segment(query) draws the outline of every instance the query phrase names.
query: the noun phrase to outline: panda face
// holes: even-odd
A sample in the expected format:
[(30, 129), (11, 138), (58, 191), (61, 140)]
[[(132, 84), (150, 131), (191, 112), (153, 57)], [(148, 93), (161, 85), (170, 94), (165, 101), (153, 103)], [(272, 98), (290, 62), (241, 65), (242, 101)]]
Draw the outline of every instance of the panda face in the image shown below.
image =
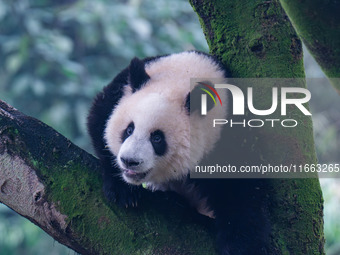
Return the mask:
[(163, 131), (159, 129), (153, 131), (149, 131), (143, 132), (141, 128), (137, 127), (136, 129), (134, 122), (131, 122), (123, 132), (122, 137), (122, 144), (118, 154), (117, 159), (118, 164), (122, 171), (122, 175), (125, 180), (133, 184), (139, 184), (139, 182), (144, 180), (154, 167), (157, 160), (157, 158), (165, 156), (167, 149), (167, 143), (165, 135)]
[[(167, 56), (142, 65), (137, 60), (133, 60), (129, 68), (130, 73), (129, 82), (124, 88), (123, 95), (107, 120), (104, 132), (104, 140), (107, 147), (114, 156), (114, 163), (120, 168), (122, 178), (130, 184), (139, 185), (144, 182), (151, 188), (157, 188), (170, 181), (183, 179), (205, 155), (210, 152), (219, 137), (220, 127), (211, 129), (213, 118), (220, 118), (225, 115), (226, 111), (225, 107), (214, 107), (204, 119), (198, 114), (188, 113), (188, 96), (190, 92), (190, 79), (194, 77), (210, 78), (224, 78), (224, 73), (212, 59), (203, 55), (192, 52), (186, 52)], [(221, 99), (224, 103), (227, 98), (220, 92)]]
[(183, 166), (183, 162), (189, 162), (189, 117), (184, 105), (185, 101), (185, 97), (175, 98), (170, 99), (159, 93), (150, 93), (144, 90), (132, 93), (128, 93), (121, 101), (109, 119), (105, 131), (105, 138), (108, 147), (116, 159), (116, 163), (121, 170), (122, 179), (131, 184), (138, 185), (144, 182), (154, 185), (170, 180), (182, 178), (188, 171), (189, 167)]

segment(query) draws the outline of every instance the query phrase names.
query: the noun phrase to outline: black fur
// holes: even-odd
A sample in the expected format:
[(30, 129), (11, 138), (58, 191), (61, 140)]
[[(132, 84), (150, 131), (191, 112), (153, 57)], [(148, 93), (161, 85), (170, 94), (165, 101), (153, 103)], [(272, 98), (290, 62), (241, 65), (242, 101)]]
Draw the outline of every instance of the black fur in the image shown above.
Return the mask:
[(190, 108), (191, 110), (190, 105), (190, 93), (188, 93), (188, 94), (185, 101), (185, 105), (184, 105), (186, 110), (189, 115), (190, 113)]
[(219, 250), (219, 254), (228, 255), (266, 255), (267, 248), (270, 229), (268, 212), (265, 199), (264, 188), (264, 184), (261, 180), (251, 179), (212, 179), (208, 180), (196, 179), (192, 179), (195, 184), (199, 186), (202, 197), (208, 196), (208, 204), (215, 210), (217, 238), (217, 245)]
[(145, 70), (145, 66), (144, 62), (137, 58), (133, 58), (131, 62), (129, 68), (129, 77), (130, 83), (134, 92), (142, 87), (150, 78), (148, 74), (147, 74)]
[[(161, 156), (165, 154), (167, 150), (167, 144), (166, 139), (164, 133), (160, 130), (155, 130), (151, 135), (150, 140), (154, 150), (156, 154), (156, 155)], [(156, 141), (155, 137), (159, 138)]]
[(109, 201), (113, 201), (122, 206), (134, 206), (138, 202), (142, 188), (137, 186), (130, 185), (126, 183), (118, 177), (117, 177), (121, 170), (113, 164), (113, 156), (106, 147), (104, 139), (104, 131), (106, 122), (120, 99), (123, 95), (123, 88), (128, 84), (129, 74), (129, 69), (126, 68), (114, 78), (112, 82), (107, 86), (97, 95), (89, 112), (87, 126), (96, 154), (99, 157), (103, 171), (103, 190), (105, 195)]
[(124, 131), (121, 137), (121, 141), (122, 143), (130, 136), (131, 136), (134, 130), (134, 124), (135, 123), (131, 122)]
[[(207, 197), (210, 208), (214, 210), (216, 226), (219, 254), (224, 255), (267, 255), (266, 248), (269, 237), (270, 229), (264, 191), (264, 181), (255, 179), (194, 179), (186, 178), (185, 182), (195, 185), (199, 191), (202, 197)], [(103, 187), (104, 193), (109, 201), (113, 201), (122, 206), (135, 206), (142, 193), (142, 188), (137, 186), (132, 186), (124, 182), (118, 177), (120, 171), (113, 162), (115, 157), (105, 146), (103, 135), (106, 122), (114, 109), (123, 95), (123, 88), (131, 83), (133, 91), (140, 89), (150, 78), (145, 71), (145, 64), (156, 60), (161, 57), (154, 57), (141, 60), (137, 59), (132, 60), (130, 66), (122, 71), (116, 78), (97, 95), (90, 110), (88, 118), (88, 129), (95, 151), (101, 162), (103, 171)], [(156, 153), (160, 156), (166, 152), (166, 141), (163, 133), (158, 132), (153, 135), (160, 135), (160, 141), (158, 136), (152, 144)], [(183, 105), (190, 113), (190, 93)], [(204, 53), (196, 52), (198, 54), (203, 54), (215, 60), (222, 69), (222, 65), (213, 57)], [(124, 133), (122, 137), (123, 142), (128, 135)]]
[[(103, 190), (105, 195), (109, 201), (113, 201), (122, 206), (135, 206), (140, 198), (143, 188), (133, 185), (128, 184), (119, 177), (120, 170), (114, 163), (114, 157), (106, 146), (104, 139), (104, 131), (106, 123), (120, 99), (124, 93), (123, 89), (131, 82), (134, 84), (132, 89), (134, 91), (141, 87), (149, 78), (145, 71), (145, 64), (149, 63), (158, 59), (163, 56), (144, 58), (143, 60), (135, 59), (131, 61), (130, 65), (122, 71), (95, 97), (87, 119), (87, 127), (96, 155), (99, 157), (103, 171)], [(133, 74), (130, 74), (135, 71), (137, 75)]]

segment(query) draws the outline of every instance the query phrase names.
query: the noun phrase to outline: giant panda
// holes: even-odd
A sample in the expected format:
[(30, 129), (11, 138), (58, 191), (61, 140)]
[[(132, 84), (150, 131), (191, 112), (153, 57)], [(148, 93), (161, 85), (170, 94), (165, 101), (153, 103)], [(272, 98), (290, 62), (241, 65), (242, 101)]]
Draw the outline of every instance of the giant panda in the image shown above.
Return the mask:
[[(176, 192), (180, 195), (201, 214), (213, 218), (216, 223), (217, 241), (219, 254), (230, 255), (260, 255), (266, 254), (269, 232), (269, 225), (262, 194), (257, 181), (228, 179), (191, 179), (189, 175), (194, 166), (210, 153), (219, 139), (220, 128), (210, 129), (213, 117), (226, 115), (227, 107), (213, 107), (204, 118), (199, 114), (190, 110), (190, 96), (193, 92), (189, 78), (226, 78), (225, 69), (215, 57), (198, 51), (190, 51), (180, 53), (142, 59), (134, 58), (128, 67), (123, 70), (95, 98), (88, 116), (88, 129), (96, 154), (100, 160), (103, 172), (103, 191), (108, 200), (125, 207), (136, 206), (145, 186), (152, 191)], [(222, 102), (228, 100), (227, 95), (220, 92)]]

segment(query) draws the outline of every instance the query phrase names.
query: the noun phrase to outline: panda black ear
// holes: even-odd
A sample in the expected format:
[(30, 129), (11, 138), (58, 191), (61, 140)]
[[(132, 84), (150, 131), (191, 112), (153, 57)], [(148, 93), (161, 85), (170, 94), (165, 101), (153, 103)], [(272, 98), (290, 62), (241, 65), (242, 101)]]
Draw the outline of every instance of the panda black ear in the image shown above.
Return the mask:
[(150, 79), (150, 76), (146, 73), (145, 69), (145, 65), (143, 61), (135, 57), (131, 62), (129, 68), (129, 80), (132, 87), (133, 91), (134, 92), (139, 89), (140, 89), (142, 85)]

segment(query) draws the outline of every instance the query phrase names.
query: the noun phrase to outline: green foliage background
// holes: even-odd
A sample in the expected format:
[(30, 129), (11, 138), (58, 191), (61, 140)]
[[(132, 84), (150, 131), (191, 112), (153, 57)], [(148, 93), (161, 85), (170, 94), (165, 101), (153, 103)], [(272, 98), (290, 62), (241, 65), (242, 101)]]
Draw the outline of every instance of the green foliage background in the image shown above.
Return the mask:
[[(95, 1), (85, 0), (0, 0), (0, 98), (27, 114), (35, 117), (50, 125), (82, 148), (92, 152), (85, 126), (87, 112), (94, 95), (116, 75), (135, 56), (142, 57), (171, 53), (193, 49), (209, 51), (197, 18), (188, 2), (184, 0), (122, 0), (118, 1), (100, 0)], [(73, 253), (55, 242), (38, 228), (1, 204), (0, 209), (0, 254), (20, 254), (24, 255), (54, 254), (66, 254)], [(313, 98), (311, 102), (319, 161), (323, 163), (339, 163), (340, 153), (340, 108), (339, 99), (330, 86), (310, 87)], [(328, 254), (339, 254), (340, 226), (339, 217), (340, 205), (340, 183), (335, 180), (321, 180), (325, 197), (325, 228)], [(307, 52), (305, 59), (307, 77), (323, 77), (322, 73), (311, 57)]]
[(189, 4), (185, 1), (146, 0), (142, 1), (91, 1), (87, 0), (79, 1), (26, 0), (10, 1), (0, 0), (0, 79), (1, 83), (0, 92), (3, 98), (24, 112), (40, 119), (53, 127), (81, 147), (90, 150), (89, 142), (86, 137), (85, 118), (89, 105), (94, 94), (112, 79), (135, 56), (142, 57), (171, 53), (195, 48), (207, 51), (207, 46), (194, 13)]

